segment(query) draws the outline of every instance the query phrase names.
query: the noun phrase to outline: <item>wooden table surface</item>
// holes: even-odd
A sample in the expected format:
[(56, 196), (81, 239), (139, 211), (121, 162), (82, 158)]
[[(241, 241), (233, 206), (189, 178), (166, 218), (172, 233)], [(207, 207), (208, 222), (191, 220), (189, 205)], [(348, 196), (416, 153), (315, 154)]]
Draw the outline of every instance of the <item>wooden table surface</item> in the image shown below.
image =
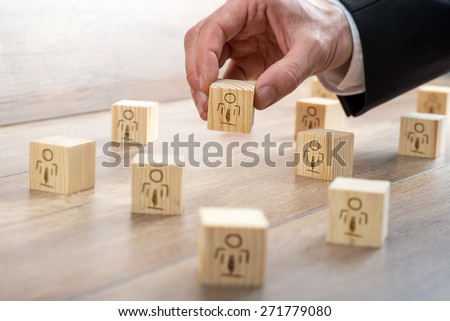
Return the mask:
[[(97, 300), (219, 300), (223, 299), (242, 300), (369, 300), (450, 299), (450, 204), (448, 193), (450, 182), (450, 138), (445, 156), (433, 160), (397, 156), (400, 116), (415, 109), (415, 93), (408, 93), (358, 118), (346, 119), (345, 129), (355, 132), (354, 177), (390, 180), (392, 185), (388, 239), (380, 250), (331, 245), (325, 243), (327, 195), (329, 182), (294, 176), (294, 169), (285, 167), (284, 160), (293, 158), (294, 148), (288, 148), (284, 157), (272, 148), (271, 158), (277, 161), (278, 167), (270, 167), (264, 164), (251, 168), (240, 167), (239, 163), (243, 158), (238, 149), (232, 150), (233, 166), (213, 168), (186, 166), (185, 211), (180, 217), (162, 217), (130, 214), (130, 167), (105, 168), (101, 163), (112, 159), (102, 154), (102, 147), (110, 138), (110, 112), (100, 112), (1, 127), (0, 187), (0, 299)], [(198, 282), (197, 251), (199, 227), (198, 209), (202, 206), (237, 206), (262, 208), (269, 219), (267, 270), (265, 287), (257, 289), (205, 288)], [(97, 140), (97, 174), (95, 188), (69, 196), (29, 190), (28, 175), (28, 147), (31, 140), (56, 134), (79, 136)], [(176, 101), (162, 104), (160, 111), (160, 137), (156, 143), (171, 142), (177, 132), (184, 141), (193, 133), (202, 146), (209, 141), (218, 141), (225, 147), (231, 142), (262, 141), (267, 133), (278, 143), (292, 141), (294, 128), (294, 98), (307, 95), (305, 87), (267, 111), (257, 113), (252, 133), (248, 135), (206, 131), (206, 124), (199, 119), (191, 100)], [(201, 161), (202, 151), (197, 150), (194, 157)], [(256, 151), (263, 157), (264, 151), (261, 147)]]
[(99, 111), (114, 102), (126, 97), (142, 99), (149, 95), (155, 100), (161, 101), (187, 98), (190, 92), (185, 83), (183, 38), (188, 29), (223, 4), (225, 0), (153, 0), (114, 1), (106, 0), (41, 0), (37, 2), (26, 0), (1, 1), (0, 22), (0, 125)]

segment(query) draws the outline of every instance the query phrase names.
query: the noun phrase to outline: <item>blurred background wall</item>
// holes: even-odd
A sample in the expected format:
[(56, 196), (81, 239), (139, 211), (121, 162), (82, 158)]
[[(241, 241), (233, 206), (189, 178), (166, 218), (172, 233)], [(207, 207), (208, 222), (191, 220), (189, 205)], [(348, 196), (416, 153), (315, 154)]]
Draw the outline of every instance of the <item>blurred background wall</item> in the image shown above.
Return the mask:
[(35, 120), (109, 109), (112, 103), (124, 98), (164, 101), (189, 97), (189, 90), (185, 80), (183, 38), (188, 28), (223, 4), (224, 0), (0, 0), (0, 126)]
[(221, 5), (225, 0), (30, 0), (0, 0), (0, 125), (15, 123), (107, 109), (116, 101), (124, 98), (162, 101), (188, 97), (189, 91), (185, 80), (183, 38), (188, 28)]

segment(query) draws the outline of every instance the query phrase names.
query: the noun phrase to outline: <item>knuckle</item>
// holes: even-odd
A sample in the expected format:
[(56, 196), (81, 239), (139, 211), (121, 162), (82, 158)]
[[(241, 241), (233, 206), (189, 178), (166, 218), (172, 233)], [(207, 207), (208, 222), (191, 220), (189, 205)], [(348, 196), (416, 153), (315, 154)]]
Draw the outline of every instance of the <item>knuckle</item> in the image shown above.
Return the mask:
[(186, 49), (193, 40), (195, 36), (196, 32), (195, 28), (190, 28), (186, 33), (184, 37), (184, 46)]
[(191, 69), (188, 69), (186, 72), (186, 78), (191, 87), (196, 85), (198, 77), (196, 71)]
[(283, 84), (286, 90), (290, 92), (294, 90), (299, 86), (300, 82), (300, 76), (298, 76), (302, 73), (300, 72), (301, 68), (298, 64), (294, 62), (289, 62), (291, 63), (285, 64), (282, 68), (283, 72), (284, 84)]
[(310, 38), (311, 48), (311, 54), (314, 58), (315, 72), (321, 72), (327, 68), (331, 61), (333, 56), (333, 47), (331, 42), (332, 38), (329, 34), (325, 33), (321, 33), (314, 36)]

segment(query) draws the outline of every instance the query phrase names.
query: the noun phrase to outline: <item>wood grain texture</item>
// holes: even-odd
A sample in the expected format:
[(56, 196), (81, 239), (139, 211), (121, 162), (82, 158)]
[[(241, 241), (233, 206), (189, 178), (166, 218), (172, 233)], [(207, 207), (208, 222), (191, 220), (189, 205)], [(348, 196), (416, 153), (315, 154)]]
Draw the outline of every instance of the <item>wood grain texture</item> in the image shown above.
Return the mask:
[[(162, 127), (154, 152), (161, 152), (163, 142), (173, 142), (176, 133), (185, 142), (192, 133), (201, 145), (214, 141), (225, 147), (232, 143), (262, 142), (268, 133), (273, 141), (290, 144), (282, 157), (276, 147), (266, 151), (260, 146), (254, 150), (261, 159), (266, 154), (278, 167), (272, 167), (262, 162), (259, 166), (247, 168), (238, 165), (245, 159), (237, 147), (229, 151), (234, 160), (215, 168), (188, 165), (185, 169), (185, 208), (182, 216), (159, 217), (144, 215), (130, 215), (131, 193), (131, 168), (101, 166), (114, 160), (102, 152), (103, 145), (110, 140), (110, 111), (2, 127), (0, 131), (2, 150), (0, 157), (0, 183), (3, 191), (0, 195), (0, 299), (292, 299), (449, 299), (449, 257), (444, 255), (450, 241), (447, 190), (450, 180), (450, 149), (441, 157), (432, 159), (397, 156), (400, 116), (414, 110), (415, 94), (410, 93), (377, 108), (361, 117), (345, 119), (344, 129), (355, 133), (354, 177), (393, 181), (389, 236), (382, 249), (375, 251), (366, 249), (329, 245), (325, 242), (328, 181), (295, 176), (295, 169), (283, 163), (294, 158), (295, 145), (292, 139), (296, 99), (309, 96), (310, 86), (305, 86), (289, 97), (263, 112), (256, 111), (252, 134), (246, 135), (206, 130), (205, 123), (200, 120), (191, 101), (179, 101), (160, 104), (160, 117)], [(198, 277), (198, 209), (202, 206), (224, 207), (230, 206), (261, 208), (269, 221), (267, 273), (264, 287), (256, 290), (203, 288)], [(73, 136), (80, 135), (97, 141), (97, 187), (68, 196), (29, 190), (28, 175), (28, 149), (30, 140), (58, 134)], [(199, 161), (205, 153), (202, 148), (196, 148), (194, 156)], [(180, 153), (187, 159), (188, 153), (183, 148)], [(137, 151), (133, 150), (125, 159), (130, 159)]]
[(134, 156), (131, 167), (132, 181), (131, 179), (132, 213), (141, 214), (174, 215), (178, 215), (182, 213), (184, 204), (184, 166), (176, 165), (173, 159), (166, 159), (161, 155), (151, 155), (144, 153)]
[(122, 283), (101, 289), (81, 298), (119, 300), (124, 299), (137, 300), (336, 300), (449, 300), (450, 257), (444, 254), (450, 241), (450, 216), (450, 203), (447, 198), (447, 187), (450, 183), (450, 165), (397, 182), (392, 187), (391, 214), (388, 239), (381, 249), (358, 248), (338, 245), (330, 245), (325, 242), (326, 220), (326, 207), (322, 206), (308, 213), (300, 213), (293, 219), (272, 226), (268, 233), (268, 262), (266, 282), (262, 289), (219, 289), (202, 287), (197, 280), (197, 258), (194, 254), (157, 270), (153, 270), (126, 280)]
[(301, 99), (297, 101), (295, 134), (301, 131), (316, 128), (321, 128), (338, 130), (342, 130), (345, 114), (338, 99), (333, 99), (313, 97), (309, 98)]
[(258, 287), (263, 285), (265, 276), (266, 252), (266, 234), (269, 224), (263, 212), (259, 209), (245, 208), (217, 208), (205, 207), (200, 209), (199, 266), (199, 274), (203, 284), (207, 286), (248, 287)]
[(372, 180), (338, 177), (329, 185), (328, 200), (327, 241), (331, 243), (356, 246), (377, 247), (381, 247), (387, 235), (389, 214), (390, 185), (389, 181)]
[(311, 80), (311, 96), (332, 99), (337, 99), (337, 95), (333, 93), (324, 88), (320, 82), (317, 78), (318, 77), (312, 77)]
[(111, 108), (111, 139), (113, 142), (124, 143), (139, 143), (145, 146), (149, 142), (156, 140), (158, 132), (158, 115), (159, 106), (158, 102), (130, 100), (121, 100), (121, 101), (114, 103)]
[(417, 112), (422, 113), (426, 113), (446, 115), (450, 114), (450, 86), (436, 86), (426, 85), (418, 88), (417, 91)]
[(316, 128), (297, 133), (297, 142), (296, 142), (298, 157), (298, 163), (296, 167), (296, 175), (327, 180), (332, 180), (339, 176), (352, 176), (353, 172), (354, 146), (354, 133), (348, 132)]
[(95, 141), (76, 137), (57, 136), (53, 136), (32, 141), (30, 144), (30, 162), (29, 166), (30, 185), (30, 189), (65, 194), (71, 194), (95, 187)]
[(209, 130), (214, 130), (231, 132), (250, 133), (254, 122), (255, 109), (254, 104), (255, 82), (229, 79), (218, 79), (210, 85), (208, 104), (208, 117), (207, 126)]
[(27, 0), (3, 1), (0, 16), (0, 68), (2, 76), (0, 82), (0, 126), (9, 124), (102, 110), (107, 110), (112, 103), (124, 97), (146, 100), (164, 101), (190, 97), (190, 92), (185, 79), (183, 38), (186, 31), (204, 17), (223, 4), (225, 0), (191, 0), (188, 5), (182, 0), (152, 1), (138, 0), (129, 2), (100, 0), (94, 2), (87, 0), (69, 1), (42, 0), (33, 3)]
[(436, 114), (416, 113), (411, 113), (401, 118), (400, 132), (399, 145), (399, 149), (398, 153), (401, 155), (418, 157), (435, 158), (443, 154), (445, 150), (446, 126), (446, 116)]

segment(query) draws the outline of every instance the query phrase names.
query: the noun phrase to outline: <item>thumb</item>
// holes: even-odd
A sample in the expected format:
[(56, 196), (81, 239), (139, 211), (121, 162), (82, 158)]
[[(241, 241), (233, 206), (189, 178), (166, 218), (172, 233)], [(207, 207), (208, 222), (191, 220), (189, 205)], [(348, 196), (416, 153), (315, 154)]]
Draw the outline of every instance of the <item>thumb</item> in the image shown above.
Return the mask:
[(288, 54), (268, 68), (265, 72), (261, 74), (257, 81), (255, 99), (255, 107), (258, 109), (264, 109), (281, 99), (293, 91), (310, 75), (311, 71), (309, 60), (301, 51), (291, 50)]

